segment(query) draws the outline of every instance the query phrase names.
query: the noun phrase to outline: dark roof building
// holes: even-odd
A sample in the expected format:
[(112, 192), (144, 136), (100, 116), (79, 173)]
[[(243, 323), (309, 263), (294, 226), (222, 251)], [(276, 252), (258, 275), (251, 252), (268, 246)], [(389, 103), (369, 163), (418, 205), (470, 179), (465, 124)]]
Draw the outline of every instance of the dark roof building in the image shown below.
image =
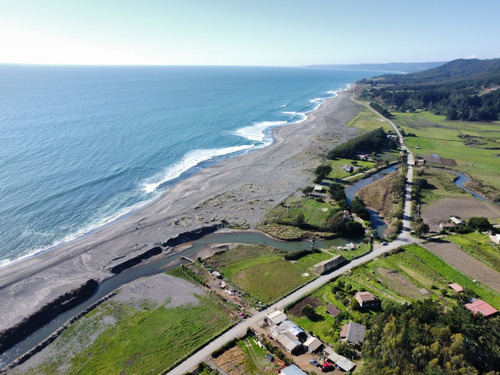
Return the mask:
[(364, 325), (358, 324), (354, 322), (350, 321), (350, 322), (342, 327), (341, 336), (342, 339), (353, 345), (360, 346), (364, 340), (366, 328)]
[(329, 314), (333, 317), (336, 317), (340, 312), (335, 306), (329, 303), (328, 303), (326, 311)]

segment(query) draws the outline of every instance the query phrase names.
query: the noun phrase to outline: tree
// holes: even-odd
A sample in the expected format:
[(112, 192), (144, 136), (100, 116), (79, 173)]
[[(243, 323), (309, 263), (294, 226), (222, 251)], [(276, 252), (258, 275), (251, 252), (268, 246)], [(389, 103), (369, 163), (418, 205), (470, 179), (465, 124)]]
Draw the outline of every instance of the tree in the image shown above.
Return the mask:
[(339, 211), (328, 219), (327, 226), (328, 230), (335, 233), (343, 233), (345, 229), (344, 216), (343, 212)]
[(484, 231), (490, 229), (491, 229), (491, 225), (486, 217), (472, 217), (468, 220), (467, 224), (471, 229)]
[(307, 187), (303, 188), (303, 191), (304, 195), (308, 195), (312, 193), (314, 189), (312, 186), (305, 186)]
[(422, 222), (415, 224), (414, 230), (415, 234), (419, 237), (420, 237), (429, 232), (429, 228), (430, 229), (428, 224), (423, 222)]
[(302, 315), (307, 317), (309, 320), (314, 321), (316, 317), (316, 314), (314, 309), (311, 305), (307, 304), (303, 306), (301, 310)]
[(301, 227), (304, 225), (305, 221), (305, 217), (302, 213), (298, 213), (294, 219), (293, 218), (292, 224), (297, 227)]

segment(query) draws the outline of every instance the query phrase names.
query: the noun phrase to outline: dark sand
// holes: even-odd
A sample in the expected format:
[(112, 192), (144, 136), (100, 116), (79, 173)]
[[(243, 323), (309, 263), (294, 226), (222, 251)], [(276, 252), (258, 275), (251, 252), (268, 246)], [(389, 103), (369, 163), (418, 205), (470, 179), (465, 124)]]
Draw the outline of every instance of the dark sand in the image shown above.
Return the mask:
[(302, 123), (274, 129), (275, 143), (269, 147), (227, 160), (204, 170), (179, 183), (151, 205), (92, 234), (36, 256), (0, 269), (0, 332), (16, 324), (59, 296), (79, 286), (89, 279), (101, 281), (112, 276), (108, 269), (181, 233), (225, 220), (231, 223), (247, 224), (251, 227), (259, 222), (268, 209), (299, 189), (312, 183), (313, 171), (330, 148), (353, 137), (358, 130), (344, 126), (360, 111), (360, 106), (351, 101), (348, 92), (343, 92), (338, 97), (328, 100)]

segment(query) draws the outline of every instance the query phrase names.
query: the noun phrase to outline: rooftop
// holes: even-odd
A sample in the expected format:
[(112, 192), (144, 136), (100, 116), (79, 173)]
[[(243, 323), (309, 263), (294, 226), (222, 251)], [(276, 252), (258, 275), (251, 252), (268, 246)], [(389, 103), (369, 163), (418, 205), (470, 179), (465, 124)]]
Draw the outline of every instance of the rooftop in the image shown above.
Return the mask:
[(453, 284), (449, 284), (449, 287), (455, 291), (458, 292), (462, 292), (464, 291), (463, 287), (456, 283), (451, 283)]
[(365, 302), (369, 302), (374, 301), (377, 299), (369, 292), (365, 291), (363, 292), (357, 292), (355, 296), (356, 296), (357, 299), (362, 301)]
[(479, 312), (480, 313), (487, 317), (495, 314), (499, 311), (484, 301), (479, 299), (477, 299), (472, 302), (464, 305), (466, 308), (473, 312), (474, 315)]
[(280, 375), (308, 375), (298, 367), (296, 365), (292, 365), (290, 366), (285, 368), (281, 370)]

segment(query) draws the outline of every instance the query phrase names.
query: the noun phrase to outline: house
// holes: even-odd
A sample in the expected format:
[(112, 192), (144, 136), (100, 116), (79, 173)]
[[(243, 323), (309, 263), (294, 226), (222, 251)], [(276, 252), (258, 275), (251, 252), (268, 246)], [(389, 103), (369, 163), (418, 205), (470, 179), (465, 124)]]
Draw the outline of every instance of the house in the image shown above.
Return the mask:
[(462, 221), (461, 219), (454, 216), (451, 216), (450, 219), (455, 225), (459, 225), (463, 223), (463, 219)]
[(343, 326), (340, 336), (343, 341), (345, 341), (352, 345), (360, 346), (364, 340), (365, 330), (366, 332), (366, 326), (350, 321), (349, 323)]
[(344, 371), (346, 372), (350, 371), (356, 366), (354, 363), (343, 356), (340, 355), (335, 352), (332, 353), (328, 355), (328, 359), (334, 363)]
[(365, 291), (363, 292), (356, 292), (355, 297), (358, 302), (360, 307), (365, 308), (379, 307), (379, 301), (369, 292)]
[(279, 326), (282, 331), (291, 333), (293, 336), (299, 340), (303, 341), (307, 338), (307, 334), (297, 325), (290, 320), (286, 318)]
[(322, 193), (323, 191), (323, 186), (319, 185), (315, 185), (314, 188), (314, 192), (318, 193)]
[(292, 365), (282, 369), (280, 373), (280, 375), (307, 375), (307, 373), (303, 371), (298, 367), (294, 364)]
[(331, 259), (327, 260), (326, 260), (317, 264), (313, 267), (314, 271), (320, 274), (323, 274), (331, 271), (341, 264), (345, 262), (347, 260), (341, 255), (339, 255)]
[(344, 167), (345, 172), (350, 173), (352, 173), (354, 168), (353, 167), (352, 165), (346, 164)]
[(326, 311), (329, 314), (333, 317), (336, 317), (340, 312), (335, 306), (329, 303), (328, 303)]
[(287, 319), (287, 315), (282, 311), (280, 310), (276, 310), (266, 315), (267, 320), (269, 325), (271, 326), (278, 325), (286, 319)]
[(494, 315), (498, 313), (498, 310), (493, 307), (484, 301), (479, 299), (475, 299), (470, 303), (465, 304), (465, 307), (471, 311), (472, 311), (475, 316), (478, 312), (484, 315), (485, 317), (489, 317)]
[(456, 283), (451, 283), (453, 284), (449, 284), (449, 287), (456, 292), (462, 292), (464, 291), (463, 287)]
[(310, 336), (303, 344), (309, 353), (313, 353), (319, 349), (323, 344), (320, 340), (312, 336)]
[(277, 341), (290, 353), (295, 355), (299, 352), (302, 346), (302, 344), (292, 333), (288, 332), (284, 332), (279, 334), (276, 338)]

